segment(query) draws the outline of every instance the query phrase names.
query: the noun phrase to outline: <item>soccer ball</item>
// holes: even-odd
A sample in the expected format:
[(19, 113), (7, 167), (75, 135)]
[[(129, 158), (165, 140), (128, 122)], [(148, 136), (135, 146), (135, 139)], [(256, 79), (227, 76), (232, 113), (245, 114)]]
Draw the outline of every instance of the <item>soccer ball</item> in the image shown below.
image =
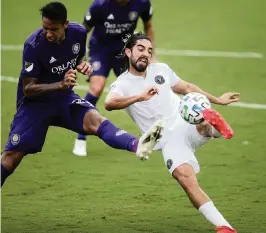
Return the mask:
[(204, 119), (202, 113), (204, 109), (212, 107), (211, 106), (210, 102), (208, 99), (205, 95), (198, 93), (193, 92), (193, 93), (186, 94), (180, 101), (179, 110), (181, 117), (186, 121), (191, 124), (197, 124), (201, 123)]

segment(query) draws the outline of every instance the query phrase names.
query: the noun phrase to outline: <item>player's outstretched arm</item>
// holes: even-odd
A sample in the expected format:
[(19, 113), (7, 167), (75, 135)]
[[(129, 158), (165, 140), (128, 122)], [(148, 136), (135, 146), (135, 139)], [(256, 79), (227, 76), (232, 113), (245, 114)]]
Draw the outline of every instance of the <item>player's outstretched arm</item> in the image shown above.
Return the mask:
[(104, 106), (105, 106), (105, 109), (109, 111), (116, 110), (124, 109), (133, 104), (137, 102), (146, 101), (156, 94), (159, 94), (159, 92), (157, 88), (155, 87), (151, 87), (153, 88), (150, 88), (141, 94), (128, 97), (125, 97), (115, 92), (111, 92), (107, 95)]
[(234, 102), (238, 102), (239, 100), (240, 95), (239, 93), (231, 92), (226, 93), (219, 97), (214, 96), (204, 91), (197, 86), (191, 83), (185, 82), (184, 80), (180, 80), (177, 84), (172, 87), (172, 89), (175, 93), (184, 95), (189, 93), (194, 92), (200, 93), (204, 95), (209, 99), (211, 103), (222, 105), (227, 105)]
[(48, 92), (62, 90), (67, 90), (77, 85), (76, 80), (77, 71), (72, 69), (71, 69), (66, 72), (66, 73), (63, 80), (61, 82), (57, 82), (49, 84), (42, 84), (38, 83), (38, 79), (33, 77), (24, 77), (23, 80), (23, 89), (24, 95), (28, 97), (33, 96), (40, 95)]

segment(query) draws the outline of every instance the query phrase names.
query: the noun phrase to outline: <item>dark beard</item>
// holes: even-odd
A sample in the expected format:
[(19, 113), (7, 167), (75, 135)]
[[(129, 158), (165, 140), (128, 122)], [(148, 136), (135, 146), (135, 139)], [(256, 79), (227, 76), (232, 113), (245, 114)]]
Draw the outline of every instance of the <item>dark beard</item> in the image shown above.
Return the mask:
[(132, 67), (137, 71), (139, 72), (143, 72), (147, 70), (146, 69), (148, 65), (149, 64), (142, 66), (137, 66), (137, 62), (131, 62)]

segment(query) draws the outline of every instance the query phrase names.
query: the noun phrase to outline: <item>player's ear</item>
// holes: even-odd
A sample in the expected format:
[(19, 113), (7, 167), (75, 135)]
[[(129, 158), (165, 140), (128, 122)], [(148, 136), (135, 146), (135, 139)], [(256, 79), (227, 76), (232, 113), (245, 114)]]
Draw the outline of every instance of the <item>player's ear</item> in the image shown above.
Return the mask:
[(67, 29), (69, 22), (70, 21), (66, 21), (63, 26), (65, 30), (66, 29)]
[(127, 57), (131, 57), (131, 53), (132, 53), (131, 49), (127, 48), (125, 49), (125, 53)]

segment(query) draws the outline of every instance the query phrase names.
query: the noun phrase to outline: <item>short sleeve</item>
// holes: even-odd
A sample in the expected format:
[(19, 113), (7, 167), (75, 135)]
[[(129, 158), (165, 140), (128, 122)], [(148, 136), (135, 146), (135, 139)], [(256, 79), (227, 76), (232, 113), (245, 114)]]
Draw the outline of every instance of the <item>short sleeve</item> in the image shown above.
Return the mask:
[(85, 29), (84, 27), (84, 31), (82, 31), (81, 43), (80, 44), (79, 58), (83, 58), (86, 54), (86, 42), (87, 34)]
[(177, 76), (175, 72), (169, 67), (168, 66), (169, 72), (169, 76), (170, 86), (172, 87), (176, 85), (181, 79), (181, 78)]
[(23, 55), (23, 62), (22, 75), (27, 76), (33, 77), (37, 77), (40, 76), (40, 70), (39, 63), (37, 55), (37, 49), (33, 47), (26, 43), (24, 46)]
[(113, 83), (112, 83), (109, 88), (109, 93), (117, 93), (121, 95), (122, 96), (124, 96), (124, 93), (122, 85), (118, 82), (117, 81)]
[(147, 22), (148, 21), (152, 18), (153, 10), (151, 5), (150, 0), (143, 0), (142, 3), (142, 7), (140, 16), (143, 21), (143, 22)]
[(101, 13), (100, 8), (99, 10), (99, 6), (95, 0), (91, 5), (86, 14), (84, 17), (84, 21), (89, 28), (90, 26), (90, 28), (95, 26), (99, 20), (99, 16)]

